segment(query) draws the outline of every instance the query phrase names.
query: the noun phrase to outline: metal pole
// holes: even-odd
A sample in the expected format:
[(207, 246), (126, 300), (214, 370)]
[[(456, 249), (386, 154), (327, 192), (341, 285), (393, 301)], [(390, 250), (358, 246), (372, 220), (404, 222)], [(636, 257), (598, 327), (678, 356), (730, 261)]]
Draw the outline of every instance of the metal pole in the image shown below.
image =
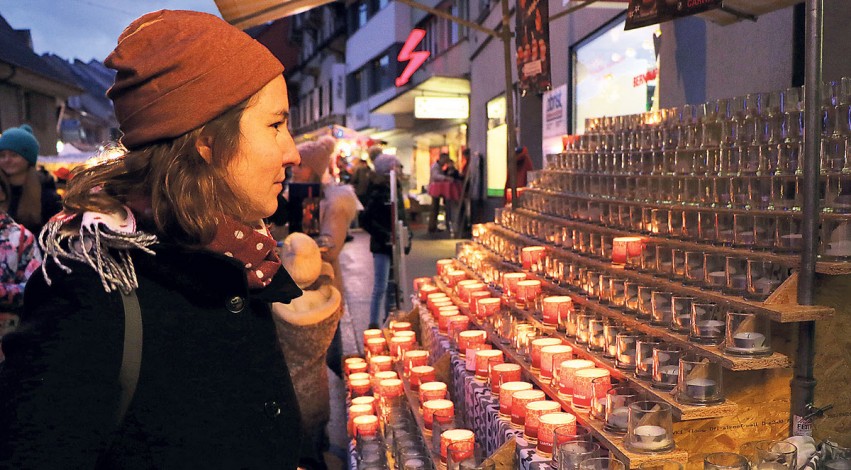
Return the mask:
[(510, 20), (510, 10), (508, 0), (501, 0), (503, 17), (502, 22), (501, 34), (503, 45), (505, 65), (506, 120), (507, 132), (507, 154), (508, 176), (509, 187), (512, 203), (516, 200), (517, 184), (517, 158), (515, 153), (516, 143), (516, 132), (514, 120), (513, 86), (512, 69), (511, 41)]
[[(805, 115), (803, 173), (802, 178), (802, 236), (804, 241), (798, 283), (798, 302), (802, 305), (813, 305), (819, 216), (818, 197), (819, 191), (821, 118), (819, 97), (822, 79), (823, 0), (806, 0), (805, 52), (805, 68), (804, 111)], [(791, 384), (791, 421), (790, 426), (792, 435), (812, 435), (810, 412), (813, 406), (816, 382), (813, 374), (815, 350), (815, 323), (810, 321), (798, 323), (798, 344), (795, 363), (795, 375)]]

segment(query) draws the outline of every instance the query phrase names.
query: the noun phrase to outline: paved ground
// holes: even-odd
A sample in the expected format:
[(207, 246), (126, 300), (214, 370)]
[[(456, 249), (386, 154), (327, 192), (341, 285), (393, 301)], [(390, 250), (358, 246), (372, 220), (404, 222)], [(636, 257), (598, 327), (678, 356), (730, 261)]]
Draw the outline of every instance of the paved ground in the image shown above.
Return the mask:
[[(353, 240), (348, 242), (342, 251), (340, 257), (345, 292), (346, 310), (340, 324), (343, 342), (344, 355), (362, 353), (362, 333), (367, 327), (369, 320), (369, 307), (373, 281), (372, 256), (369, 250), (369, 235), (360, 230), (352, 230)], [(409, 297), (413, 278), (434, 275), (436, 260), (454, 256), (457, 240), (449, 239), (445, 232), (430, 235), (425, 233), (424, 227), (414, 226), (414, 238), (411, 253), (404, 259), (404, 270), (407, 278), (402, 281), (404, 305), (404, 309), (410, 309)], [(331, 452), (326, 458), (330, 469), (344, 468), (347, 440), (345, 428), (345, 387), (341, 380), (334, 374), (329, 371), (329, 382), (331, 393), (331, 420), (328, 427), (328, 432), (331, 443)]]

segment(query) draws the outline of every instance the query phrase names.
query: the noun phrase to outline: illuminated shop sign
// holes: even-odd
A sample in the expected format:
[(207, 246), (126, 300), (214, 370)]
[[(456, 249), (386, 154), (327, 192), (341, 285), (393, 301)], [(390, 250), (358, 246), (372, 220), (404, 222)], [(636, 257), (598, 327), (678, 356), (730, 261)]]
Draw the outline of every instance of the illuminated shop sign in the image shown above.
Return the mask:
[(422, 29), (413, 29), (406, 40), (396, 59), (401, 63), (406, 61), (407, 64), (399, 77), (395, 79), (395, 86), (400, 87), (407, 84), (414, 72), (428, 59), (430, 52), (426, 51), (413, 51), (420, 43), (425, 36), (426, 31)]
[(414, 117), (420, 119), (467, 119), (469, 116), (469, 100), (465, 97), (436, 97), (418, 96), (414, 98)]

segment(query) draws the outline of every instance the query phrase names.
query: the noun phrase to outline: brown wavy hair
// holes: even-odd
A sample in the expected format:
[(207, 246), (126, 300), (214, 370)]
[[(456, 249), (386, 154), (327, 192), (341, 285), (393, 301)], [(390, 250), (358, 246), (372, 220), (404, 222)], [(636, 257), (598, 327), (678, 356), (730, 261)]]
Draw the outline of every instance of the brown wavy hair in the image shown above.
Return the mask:
[[(249, 98), (203, 126), (178, 137), (158, 142), (133, 150), (122, 149), (123, 155), (75, 172), (68, 184), (63, 202), (66, 211), (77, 213), (92, 211), (124, 214), (124, 205), (132, 208), (141, 225), (149, 225), (161, 239), (185, 245), (206, 245), (214, 238), (219, 220), (223, 214), (242, 221), (244, 212), (239, 196), (224, 182), (228, 164), (235, 157), (240, 135), (239, 123), (245, 109), (252, 104), (253, 98)], [(203, 159), (194, 146), (199, 137), (209, 137), (212, 143), (212, 157), (210, 163)]]

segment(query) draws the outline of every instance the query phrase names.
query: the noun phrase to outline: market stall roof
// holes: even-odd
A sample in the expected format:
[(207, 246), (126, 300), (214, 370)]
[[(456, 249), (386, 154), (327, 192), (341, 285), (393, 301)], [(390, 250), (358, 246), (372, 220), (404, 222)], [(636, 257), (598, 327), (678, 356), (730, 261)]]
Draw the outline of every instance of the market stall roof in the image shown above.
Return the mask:
[(372, 140), (370, 136), (347, 127), (337, 124), (333, 125), (325, 126), (314, 131), (298, 135), (294, 139), (297, 144), (302, 142), (315, 140), (324, 135), (330, 135), (341, 140), (347, 140), (358, 143), (360, 145), (365, 146)]
[(241, 29), (245, 29), (272, 21), (288, 16), (294, 15), (324, 4), (329, 3), (335, 0), (214, 0), (224, 20)]

